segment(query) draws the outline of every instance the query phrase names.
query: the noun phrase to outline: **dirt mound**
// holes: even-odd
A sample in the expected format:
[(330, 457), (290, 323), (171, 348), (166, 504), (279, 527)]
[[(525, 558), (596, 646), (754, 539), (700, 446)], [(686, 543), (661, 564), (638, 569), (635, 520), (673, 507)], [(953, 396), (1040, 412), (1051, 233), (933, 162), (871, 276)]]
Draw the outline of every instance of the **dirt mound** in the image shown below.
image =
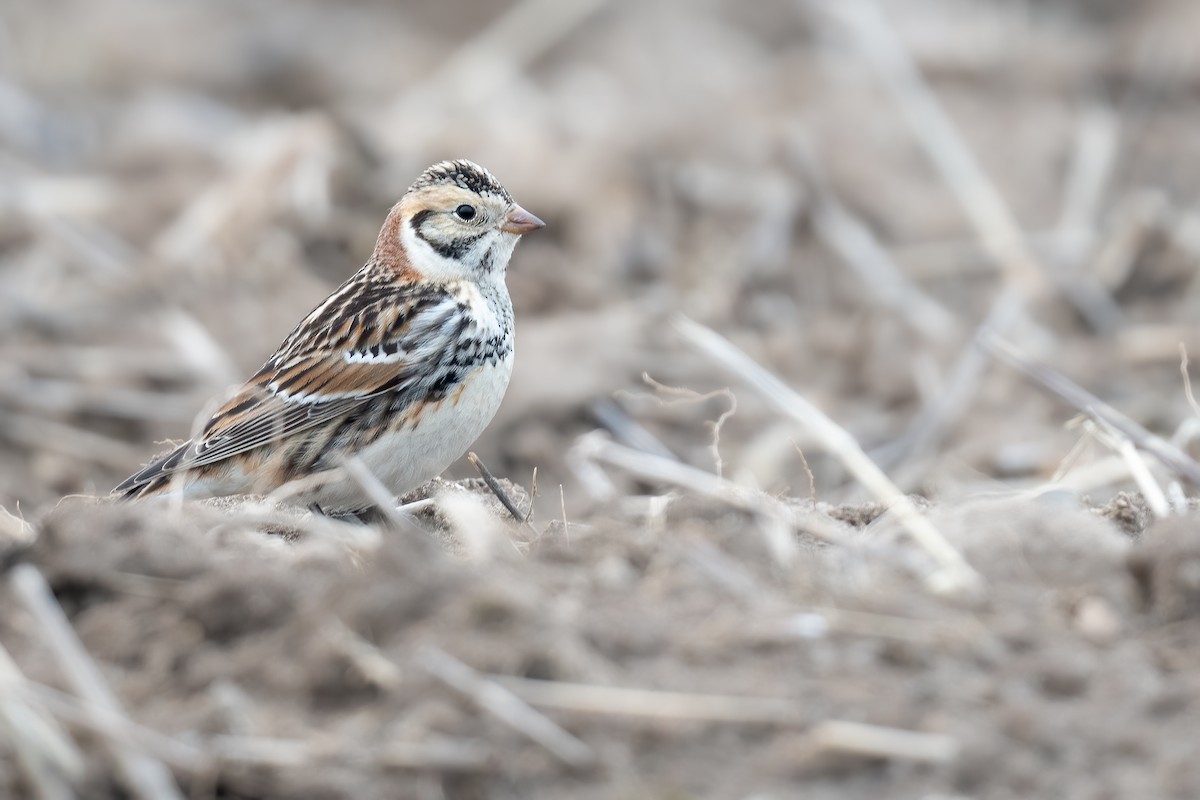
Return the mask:
[[(44, 520), (37, 542), (17, 560), (38, 567), (133, 721), (192, 748), (197, 760), (167, 759), (184, 790), (233, 797), (497, 796), (548, 797), (786, 796), (800, 782), (811, 797), (948, 796), (1003, 797), (1196, 796), (1200, 778), (1188, 745), (1195, 673), (1171, 668), (1188, 655), (1186, 627), (1196, 608), (1194, 516), (1154, 528), (1135, 543), (1092, 511), (1020, 499), (994, 499), (968, 507), (933, 510), (932, 518), (985, 574), (989, 597), (979, 604), (932, 597), (920, 578), (932, 565), (882, 518), (852, 534), (851, 549), (806, 542), (793, 564), (779, 564), (761, 544), (753, 517), (685, 501), (668, 505), (669, 529), (618, 516), (549, 530), (531, 542), (454, 554), (418, 532), (320, 521), (289, 511), (297, 531), (291, 540), (262, 531), (261, 509), (244, 505), (171, 509), (66, 500)], [(29, 680), (62, 686), (63, 672), (36, 625), (11, 595), (0, 634)], [(115, 794), (123, 784), (101, 749), (86, 748), (90, 796)], [(521, 541), (521, 528), (493, 515), (493, 536)], [(10, 794), (25, 786), (8, 771)], [(442, 525), (440, 539), (455, 539), (453, 527)]]

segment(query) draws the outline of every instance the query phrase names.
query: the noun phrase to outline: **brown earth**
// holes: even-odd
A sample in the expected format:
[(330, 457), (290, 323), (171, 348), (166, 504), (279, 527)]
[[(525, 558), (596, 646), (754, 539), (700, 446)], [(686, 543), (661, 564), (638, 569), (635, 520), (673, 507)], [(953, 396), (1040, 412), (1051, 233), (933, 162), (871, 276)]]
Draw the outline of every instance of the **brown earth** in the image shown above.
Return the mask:
[[(1185, 0), (1121, 3), (887, 0), (886, 18), (1027, 240), (1032, 268), (972, 208), (981, 188), (934, 165), (952, 146), (923, 120), (913, 127), (872, 65), (886, 48), (821, 3), (658, 0), (646, 3), (226, 3), (0, 3), (0, 507), (2, 593), (0, 673), (0, 796), (153, 797), (113, 752), (148, 755), (189, 797), (638, 798), (1190, 798), (1200, 796), (1192, 703), (1200, 686), (1200, 546), (1187, 471), (1197, 427), (1180, 372), (1180, 346), (1200, 352), (1195, 187), (1200, 184), (1200, 66), (1191, 37), (1200, 16)], [(509, 280), (518, 314), (517, 374), (499, 417), (475, 448), (532, 519), (516, 524), (478, 480), (432, 483), (414, 520), (336, 521), (254, 498), (183, 506), (114, 504), (102, 496), (169, 438), (184, 438), (207, 402), (252, 371), (295, 322), (365, 258), (388, 205), (428, 162), (461, 155), (485, 163), (547, 227), (518, 248)], [(929, 550), (804, 426), (680, 333), (679, 312), (719, 332), (846, 429), (983, 579), (976, 591), (946, 591)], [(1167, 467), (1144, 438), (1142, 483), (1119, 434), (984, 355), (971, 344), (990, 312), (990, 330), (1182, 450)], [(40, 572), (87, 653), (64, 657), (32, 589)], [(92, 662), (122, 706), (106, 716), (72, 680)]]
[[(1194, 515), (1159, 524), (1133, 541), (1100, 511), (1014, 498), (992, 498), (932, 511), (932, 517), (988, 580), (986, 600), (968, 603), (935, 598), (922, 586), (923, 558), (896, 538), (888, 515), (848, 532), (849, 543), (833, 548), (806, 541), (790, 566), (772, 560), (749, 516), (685, 499), (672, 500), (651, 525), (636, 517), (596, 515), (586, 526), (554, 527), (521, 549), (507, 546), (521, 532), (497, 520), (490, 530), (470, 529), (473, 548), (453, 556), (416, 535), (348, 526), (343, 538), (309, 533), (285, 542), (237, 519), (245, 507), (193, 508), (182, 517), (86, 500), (67, 500), (44, 519), (36, 544), (19, 558), (43, 571), (86, 647), (138, 723), (222, 757), (210, 764), (172, 763), (180, 784), (192, 797), (787, 797), (801, 790), (810, 797), (1195, 797), (1200, 779), (1191, 744), (1199, 557)], [(496, 680), (522, 678), (512, 687), (585, 744), (594, 763), (574, 766), (444, 684), (427, 660), (434, 646)], [(61, 686), (63, 674), (30, 618), (15, 609), (5, 616), (0, 635), (31, 681)], [(863, 723), (927, 735), (916, 752), (863, 752), (828, 741), (830, 721)], [(120, 784), (87, 734), (88, 796), (118, 794)], [(0, 776), (11, 797), (28, 791), (11, 763)], [(606, 686), (648, 692), (637, 698), (593, 696)], [(540, 700), (539, 687), (563, 685), (559, 702)], [(266, 748), (276, 740), (304, 750), (281, 755)]]

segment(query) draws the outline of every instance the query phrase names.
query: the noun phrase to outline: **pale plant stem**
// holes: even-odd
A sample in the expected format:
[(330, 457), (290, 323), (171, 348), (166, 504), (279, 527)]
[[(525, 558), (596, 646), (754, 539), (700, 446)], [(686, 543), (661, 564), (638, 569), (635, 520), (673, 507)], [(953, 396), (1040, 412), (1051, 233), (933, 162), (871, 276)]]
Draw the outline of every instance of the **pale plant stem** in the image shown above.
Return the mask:
[(714, 331), (680, 316), (675, 326), (689, 342), (723, 368), (736, 374), (759, 391), (781, 411), (797, 421), (818, 440), (825, 450), (836, 457), (857, 480), (892, 511), (903, 528), (907, 530), (940, 568), (928, 578), (931, 588), (940, 591), (975, 593), (982, 589), (983, 580), (961, 555), (867, 455), (851, 435), (808, 401), (785, 385), (782, 381)]

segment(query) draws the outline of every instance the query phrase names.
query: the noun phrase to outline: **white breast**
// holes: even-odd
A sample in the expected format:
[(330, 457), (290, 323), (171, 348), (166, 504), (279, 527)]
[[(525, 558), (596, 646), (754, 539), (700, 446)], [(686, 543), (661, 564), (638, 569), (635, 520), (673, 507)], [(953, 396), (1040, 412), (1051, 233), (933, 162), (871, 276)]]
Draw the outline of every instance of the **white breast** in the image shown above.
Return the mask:
[[(451, 389), (440, 406), (427, 409), (420, 417), (417, 426), (381, 436), (357, 454), (393, 494), (400, 495), (418, 487), (440, 474), (467, 451), (495, 416), (507, 388), (512, 371), (513, 357), (511, 351), (506, 358), (494, 365), (483, 365), (468, 377), (460, 394)], [(339, 482), (322, 487), (313, 498), (324, 510), (361, 508), (369, 504), (355, 484)]]

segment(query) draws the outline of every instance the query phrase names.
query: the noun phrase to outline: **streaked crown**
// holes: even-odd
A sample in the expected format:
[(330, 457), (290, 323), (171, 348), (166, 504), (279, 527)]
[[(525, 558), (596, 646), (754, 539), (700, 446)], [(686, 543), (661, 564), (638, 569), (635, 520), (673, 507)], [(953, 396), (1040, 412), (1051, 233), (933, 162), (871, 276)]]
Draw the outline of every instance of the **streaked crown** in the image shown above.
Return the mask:
[(487, 169), (471, 161), (464, 159), (456, 159), (437, 163), (425, 170), (409, 188), (409, 192), (442, 185), (454, 185), (485, 197), (491, 197), (510, 205), (513, 201), (511, 195)]

